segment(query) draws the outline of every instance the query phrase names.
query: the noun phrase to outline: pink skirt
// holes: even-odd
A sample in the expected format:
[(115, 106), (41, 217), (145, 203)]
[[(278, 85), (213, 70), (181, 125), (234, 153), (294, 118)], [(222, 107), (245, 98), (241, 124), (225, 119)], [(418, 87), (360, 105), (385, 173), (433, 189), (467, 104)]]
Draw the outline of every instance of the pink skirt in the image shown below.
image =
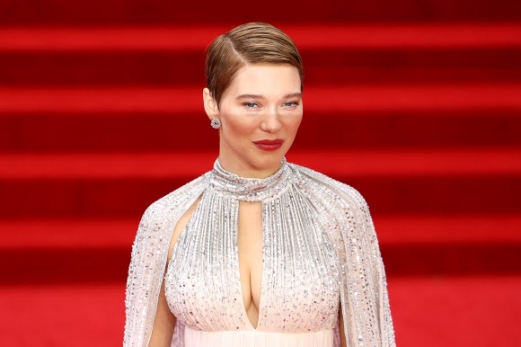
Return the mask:
[(216, 332), (195, 330), (185, 326), (185, 347), (332, 347), (334, 339), (333, 330), (324, 330), (315, 332), (299, 333), (288, 333), (266, 332), (254, 330), (228, 331), (220, 331)]

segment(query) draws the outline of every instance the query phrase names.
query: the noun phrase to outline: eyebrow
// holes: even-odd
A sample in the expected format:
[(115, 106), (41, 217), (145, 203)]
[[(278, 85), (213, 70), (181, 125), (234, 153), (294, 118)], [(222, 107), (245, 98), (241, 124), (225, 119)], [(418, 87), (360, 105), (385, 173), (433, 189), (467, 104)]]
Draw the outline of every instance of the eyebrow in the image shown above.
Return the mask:
[(237, 99), (260, 99), (264, 97), (262, 95), (254, 94), (244, 94), (237, 96), (236, 100)]
[[(264, 96), (257, 94), (242, 94), (236, 97), (237, 100), (242, 99), (260, 99), (264, 98)], [(283, 98), (302, 97), (302, 93), (298, 92), (299, 93), (294, 93), (286, 94)]]

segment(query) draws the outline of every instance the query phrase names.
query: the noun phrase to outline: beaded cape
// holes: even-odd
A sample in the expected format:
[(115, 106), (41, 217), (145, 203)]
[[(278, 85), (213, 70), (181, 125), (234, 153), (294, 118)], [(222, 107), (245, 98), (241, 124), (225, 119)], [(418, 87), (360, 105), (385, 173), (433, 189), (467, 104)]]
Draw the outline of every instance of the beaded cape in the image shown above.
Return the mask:
[[(181, 217), (201, 194), (220, 194), (230, 199), (252, 201), (280, 200), (289, 189), (302, 198), (299, 204), (303, 206), (324, 235), (333, 246), (340, 278), (340, 305), (343, 315), (347, 347), (395, 347), (395, 341), (384, 268), (374, 228), (367, 204), (361, 195), (352, 187), (312, 170), (283, 160), (280, 171), (265, 179), (248, 179), (237, 176), (232, 183), (222, 179), (223, 171), (217, 160), (214, 169), (153, 203), (145, 212), (141, 220), (132, 250), (126, 293), (126, 319), (124, 341), (124, 347), (146, 347), (151, 336), (159, 294), (168, 262), (168, 253), (174, 228)], [(172, 342), (173, 347), (184, 347), (184, 326), (178, 318)], [(335, 347), (339, 346), (339, 340), (335, 338)], [(268, 220), (278, 216), (267, 216)]]

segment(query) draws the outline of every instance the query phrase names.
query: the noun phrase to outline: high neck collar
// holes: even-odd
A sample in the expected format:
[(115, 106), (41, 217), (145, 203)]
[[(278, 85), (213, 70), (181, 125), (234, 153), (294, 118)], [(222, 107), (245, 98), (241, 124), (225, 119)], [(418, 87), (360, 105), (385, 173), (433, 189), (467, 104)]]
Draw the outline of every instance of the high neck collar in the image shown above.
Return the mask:
[(224, 195), (230, 196), (239, 200), (250, 201), (261, 201), (276, 197), (282, 193), (287, 187), (290, 182), (291, 174), (291, 169), (283, 157), (279, 170), (272, 175), (266, 178), (249, 178), (241, 177), (224, 169), (217, 158), (212, 174), (210, 185), (214, 190)]

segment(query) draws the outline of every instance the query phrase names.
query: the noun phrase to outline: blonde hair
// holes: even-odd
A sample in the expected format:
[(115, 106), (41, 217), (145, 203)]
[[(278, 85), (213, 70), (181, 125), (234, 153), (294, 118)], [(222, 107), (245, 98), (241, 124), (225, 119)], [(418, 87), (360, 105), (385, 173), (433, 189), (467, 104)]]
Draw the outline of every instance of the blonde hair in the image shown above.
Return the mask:
[(206, 53), (206, 71), (207, 87), (219, 106), (224, 91), (230, 86), (237, 71), (246, 64), (288, 64), (297, 68), (301, 81), (301, 90), (303, 89), (304, 71), (303, 62), (296, 46), (289, 36), (277, 28), (269, 24), (260, 22), (252, 22), (236, 27), (227, 33), (216, 38), (211, 44)]

